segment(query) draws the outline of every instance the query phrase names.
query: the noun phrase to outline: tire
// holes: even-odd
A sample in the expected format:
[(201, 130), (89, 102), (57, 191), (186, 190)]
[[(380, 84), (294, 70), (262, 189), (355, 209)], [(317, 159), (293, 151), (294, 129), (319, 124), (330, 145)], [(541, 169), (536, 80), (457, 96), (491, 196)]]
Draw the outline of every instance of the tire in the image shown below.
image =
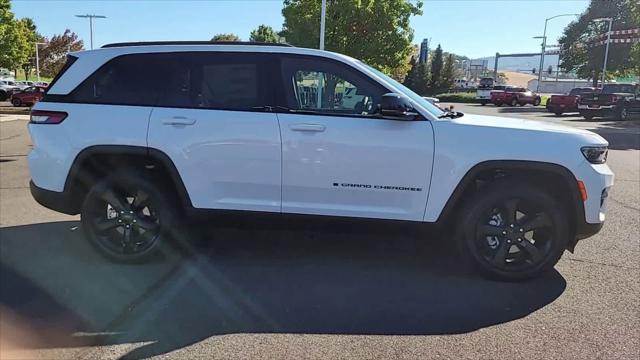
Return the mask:
[(561, 204), (544, 190), (517, 179), (499, 181), (482, 191), (475, 194), (468, 202), (458, 220), (458, 246), (464, 259), (486, 277), (506, 281), (519, 281), (533, 278), (552, 269), (562, 255), (569, 242), (568, 218)]
[(500, 102), (496, 102), (493, 104), (497, 107), (501, 107), (502, 105), (502, 103)]
[(556, 112), (554, 113), (556, 117), (557, 115), (558, 117), (562, 115), (564, 113), (560, 112)]
[(4, 90), (0, 90), (0, 101), (6, 101), (8, 99), (8, 95)]
[(517, 98), (513, 98), (510, 103), (510, 106), (514, 107), (518, 104), (518, 100)]
[(541, 103), (541, 99), (540, 97), (536, 97), (533, 103), (533, 106), (539, 106)]
[(16, 98), (17, 99), (12, 99), (12, 101), (11, 102), (14, 107), (20, 107), (22, 104), (21, 100)]
[(583, 116), (585, 119), (590, 121), (591, 120), (595, 117), (594, 116), (593, 114), (583, 114)]
[(85, 235), (89, 241), (99, 252), (112, 261), (128, 263), (142, 263), (161, 255), (170, 255), (176, 253), (174, 245), (179, 236), (184, 236), (177, 204), (164, 194), (170, 193), (147, 179), (144, 173), (130, 170), (117, 173), (98, 182), (90, 188), (82, 204), (81, 215), (81, 222)]
[(480, 102), (481, 106), (485, 106), (487, 103), (488, 102), (483, 100), (481, 101)]

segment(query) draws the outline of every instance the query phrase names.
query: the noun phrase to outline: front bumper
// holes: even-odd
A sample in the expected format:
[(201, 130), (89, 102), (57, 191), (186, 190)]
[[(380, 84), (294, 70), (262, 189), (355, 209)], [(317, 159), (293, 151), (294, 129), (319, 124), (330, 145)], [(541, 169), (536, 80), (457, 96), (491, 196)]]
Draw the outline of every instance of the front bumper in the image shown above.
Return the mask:
[(79, 213), (78, 207), (75, 203), (70, 193), (65, 191), (59, 192), (49, 190), (41, 188), (35, 185), (33, 181), (30, 181), (30, 191), (34, 199), (41, 205), (52, 210), (70, 215), (75, 215)]

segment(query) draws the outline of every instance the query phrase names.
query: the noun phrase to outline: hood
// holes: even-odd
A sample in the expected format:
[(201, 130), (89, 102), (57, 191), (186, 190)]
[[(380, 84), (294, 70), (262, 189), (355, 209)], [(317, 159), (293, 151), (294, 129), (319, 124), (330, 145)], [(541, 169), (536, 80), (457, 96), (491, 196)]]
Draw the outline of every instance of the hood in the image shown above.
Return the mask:
[(607, 144), (606, 140), (596, 133), (586, 130), (559, 124), (549, 122), (502, 117), (470, 114), (465, 114), (464, 116), (451, 121), (459, 124), (471, 126), (487, 127), (491, 127), (499, 129), (508, 129), (529, 131), (536, 132), (547, 132), (559, 134), (567, 134), (576, 135), (585, 139), (587, 142), (595, 144)]

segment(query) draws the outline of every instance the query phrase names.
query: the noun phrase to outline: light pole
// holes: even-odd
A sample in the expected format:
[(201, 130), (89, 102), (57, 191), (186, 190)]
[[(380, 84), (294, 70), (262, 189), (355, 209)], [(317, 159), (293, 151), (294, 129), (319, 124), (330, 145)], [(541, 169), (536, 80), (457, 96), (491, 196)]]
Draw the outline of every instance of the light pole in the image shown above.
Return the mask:
[[(541, 70), (543, 66), (544, 56), (546, 45), (546, 35), (542, 35), (544, 36), (536, 36), (532, 38), (537, 39), (542, 39), (540, 60), (540, 64), (538, 70), (538, 80), (536, 90), (536, 92), (539, 92), (540, 86), (542, 79), (542, 72)], [(546, 24), (545, 26), (545, 32), (546, 30)]]
[(45, 45), (48, 43), (42, 43), (36, 42), (35, 45), (36, 66), (36, 73), (38, 82), (40, 82), (39, 61), (39, 56), (38, 45)]
[(325, 25), (326, 5), (326, 0), (322, 0), (321, 6), (321, 10), (320, 31), (320, 41), (319, 48), (320, 50), (324, 50), (325, 38)]
[(90, 23), (90, 48), (93, 49), (93, 19), (96, 18), (106, 18), (106, 16), (90, 14), (85, 14), (87, 15), (75, 15), (76, 17), (83, 18), (88, 18)]
[[(559, 17), (574, 16), (579, 16), (579, 14), (562, 14), (554, 16), (545, 19), (545, 24), (542, 38), (543, 38), (540, 63), (538, 71), (538, 85), (537, 92), (539, 89), (539, 87), (542, 80), (542, 73), (541, 69), (543, 68), (544, 64), (544, 57), (546, 49), (546, 33), (547, 25), (548, 21)], [(535, 38), (539, 38), (541, 37), (537, 37)]]
[(602, 74), (602, 86), (604, 86), (606, 74), (606, 68), (608, 57), (609, 48), (611, 31), (612, 23), (613, 18), (598, 18), (593, 20), (594, 22), (598, 22), (607, 21), (609, 22), (607, 34), (606, 47), (605, 51), (603, 67)]

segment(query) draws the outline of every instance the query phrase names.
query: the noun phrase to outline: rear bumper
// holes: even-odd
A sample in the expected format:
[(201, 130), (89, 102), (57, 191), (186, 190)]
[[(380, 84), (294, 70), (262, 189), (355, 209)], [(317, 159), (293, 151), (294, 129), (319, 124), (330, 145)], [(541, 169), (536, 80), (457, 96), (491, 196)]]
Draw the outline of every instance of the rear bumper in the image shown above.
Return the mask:
[(35, 185), (33, 181), (30, 181), (30, 191), (34, 199), (41, 205), (52, 210), (66, 214), (75, 215), (79, 213), (79, 209), (74, 204), (73, 200), (68, 192), (57, 192), (41, 188)]
[(575, 112), (579, 109), (574, 105), (554, 104), (547, 104), (546, 107), (547, 110), (554, 113), (557, 112)]

